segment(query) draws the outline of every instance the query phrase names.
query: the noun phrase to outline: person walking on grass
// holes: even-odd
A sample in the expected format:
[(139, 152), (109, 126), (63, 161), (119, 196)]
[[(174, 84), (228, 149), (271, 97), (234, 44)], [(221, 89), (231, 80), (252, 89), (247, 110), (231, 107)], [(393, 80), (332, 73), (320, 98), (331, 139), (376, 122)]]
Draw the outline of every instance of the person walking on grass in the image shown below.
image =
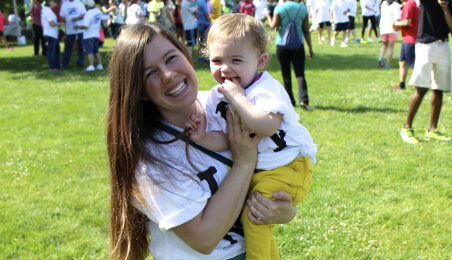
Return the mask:
[[(383, 44), (380, 50), (380, 56), (378, 59), (378, 65), (387, 69), (391, 68), (390, 67), (390, 63), (392, 59), (394, 46), (397, 40), (398, 36), (398, 32), (393, 27), (393, 22), (399, 20), (401, 16), (400, 13), (400, 4), (393, 0), (387, 0), (382, 2), (381, 8), (380, 31), (381, 37)], [(387, 58), (385, 66), (384, 64), (384, 58), (383, 58), (386, 53), (387, 50)]]
[(365, 44), (368, 42), (373, 42), (372, 38), (369, 36), (367, 40), (367, 42), (364, 37), (365, 31), (368, 25), (369, 21), (372, 29), (374, 32), (376, 37), (378, 37), (377, 27), (376, 22), (376, 18), (375, 16), (379, 7), (375, 0), (361, 0), (362, 15), (363, 21), (362, 29), (361, 34), (362, 39), (361, 42)]
[(331, 24), (330, 5), (330, 0), (315, 0), (314, 5), (314, 13), (315, 11), (316, 20), (318, 23), (318, 34), (319, 44), (322, 44), (324, 40), (323, 37), (323, 29), (326, 25), (327, 33), (326, 42), (330, 44)]
[(346, 38), (345, 42), (348, 43), (350, 43), (350, 33), (353, 35), (354, 39), (354, 43), (360, 43), (360, 40), (357, 38), (355, 30), (355, 18), (360, 19), (359, 12), (357, 12), (357, 0), (347, 0), (348, 5), (350, 9), (350, 12), (348, 13), (349, 23), (349, 27), (346, 31)]
[(5, 35), (4, 34), (4, 29), (5, 17), (1, 11), (0, 9), (0, 38), (2, 42), (8, 50), (8, 51), (12, 51), (12, 48), (8, 46), (7, 40)]
[(443, 92), (447, 92), (451, 91), (451, 73), (450, 50), (448, 39), (448, 34), (452, 32), (452, 7), (449, 0), (420, 0), (420, 9), (419, 26), (415, 49), (416, 58), (413, 72), (409, 84), (415, 86), (415, 92), (411, 99), (407, 118), (406, 122), (399, 132), (404, 142), (414, 144), (420, 142), (415, 136), (412, 124), (416, 114), (423, 99), (429, 88), (432, 89), (431, 107), (430, 124), (424, 136), (424, 140), (450, 141), (450, 139), (438, 131), (437, 127), (442, 106)]
[(350, 9), (346, 0), (333, 0), (331, 6), (330, 12), (331, 16), (331, 20), (334, 22), (335, 26), (332, 40), (331, 41), (331, 46), (334, 46), (339, 32), (342, 32), (342, 38), (343, 38), (342, 42), (340, 46), (343, 47), (347, 47), (347, 44), (345, 43), (346, 35), (346, 31), (348, 30), (349, 26), (349, 21), (348, 14), (350, 11)]
[(399, 89), (402, 90), (406, 89), (405, 84), (409, 65), (412, 69), (415, 62), (415, 42), (417, 37), (419, 20), (419, 8), (414, 0), (403, 0), (406, 2), (402, 9), (401, 17), (401, 21), (394, 21), (393, 24), (394, 29), (401, 30), (403, 39), (400, 53), (399, 58), (399, 76), (400, 82), (398, 86), (392, 87), (397, 90)]
[[(99, 39), (100, 36), (99, 31), (101, 27), (101, 17), (102, 13), (99, 9), (95, 7), (95, 3), (94, 0), (85, 0), (85, 4), (88, 10), (84, 17), (82, 25), (74, 25), (74, 29), (83, 29), (83, 42), (86, 52), (88, 56), (89, 66), (84, 70), (86, 71), (103, 70), (102, 60), (98, 49)], [(95, 54), (98, 63), (96, 67), (94, 67), (94, 56)]]

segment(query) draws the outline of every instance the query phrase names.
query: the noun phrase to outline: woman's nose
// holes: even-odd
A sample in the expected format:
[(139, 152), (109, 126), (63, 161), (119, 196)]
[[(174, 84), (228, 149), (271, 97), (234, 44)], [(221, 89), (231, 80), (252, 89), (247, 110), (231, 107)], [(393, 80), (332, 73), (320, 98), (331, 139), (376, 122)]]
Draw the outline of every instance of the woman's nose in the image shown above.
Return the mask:
[(161, 74), (162, 82), (164, 83), (168, 83), (172, 81), (175, 77), (176, 73), (171, 69), (166, 67), (161, 69)]

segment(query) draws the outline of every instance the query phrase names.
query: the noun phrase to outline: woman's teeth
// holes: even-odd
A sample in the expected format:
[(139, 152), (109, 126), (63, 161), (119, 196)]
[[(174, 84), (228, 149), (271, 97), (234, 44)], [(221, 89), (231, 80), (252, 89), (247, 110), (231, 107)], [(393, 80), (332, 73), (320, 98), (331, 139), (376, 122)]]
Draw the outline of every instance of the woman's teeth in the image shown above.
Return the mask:
[(186, 86), (185, 80), (181, 82), (176, 88), (166, 94), (169, 96), (176, 95), (182, 91)]

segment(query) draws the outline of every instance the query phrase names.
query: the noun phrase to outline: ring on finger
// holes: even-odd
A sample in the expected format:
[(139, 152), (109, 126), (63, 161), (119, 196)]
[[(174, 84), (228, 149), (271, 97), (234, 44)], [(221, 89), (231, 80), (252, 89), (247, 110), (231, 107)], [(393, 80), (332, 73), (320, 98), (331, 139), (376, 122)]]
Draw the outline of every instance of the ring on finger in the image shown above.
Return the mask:
[(262, 220), (264, 216), (263, 213), (260, 213), (259, 217), (256, 219), (261, 220)]

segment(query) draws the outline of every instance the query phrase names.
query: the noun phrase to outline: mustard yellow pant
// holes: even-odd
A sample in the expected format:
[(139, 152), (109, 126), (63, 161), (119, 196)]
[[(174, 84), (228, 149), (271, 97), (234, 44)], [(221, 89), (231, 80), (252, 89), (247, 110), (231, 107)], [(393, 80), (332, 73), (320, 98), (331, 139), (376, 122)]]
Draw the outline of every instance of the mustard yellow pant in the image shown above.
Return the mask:
[[(265, 197), (273, 199), (272, 193), (279, 191), (287, 191), (292, 197), (294, 205), (305, 199), (312, 183), (312, 177), (313, 167), (309, 158), (301, 157), (294, 160), (294, 161), (284, 166), (271, 170), (258, 172), (254, 174), (250, 185), (249, 194), (257, 190)], [(254, 225), (248, 218), (247, 213), (248, 207), (246, 203), (241, 215), (241, 221), (244, 228), (246, 247), (246, 260), (269, 260), (280, 259), (275, 238), (273, 236), (274, 225)]]

